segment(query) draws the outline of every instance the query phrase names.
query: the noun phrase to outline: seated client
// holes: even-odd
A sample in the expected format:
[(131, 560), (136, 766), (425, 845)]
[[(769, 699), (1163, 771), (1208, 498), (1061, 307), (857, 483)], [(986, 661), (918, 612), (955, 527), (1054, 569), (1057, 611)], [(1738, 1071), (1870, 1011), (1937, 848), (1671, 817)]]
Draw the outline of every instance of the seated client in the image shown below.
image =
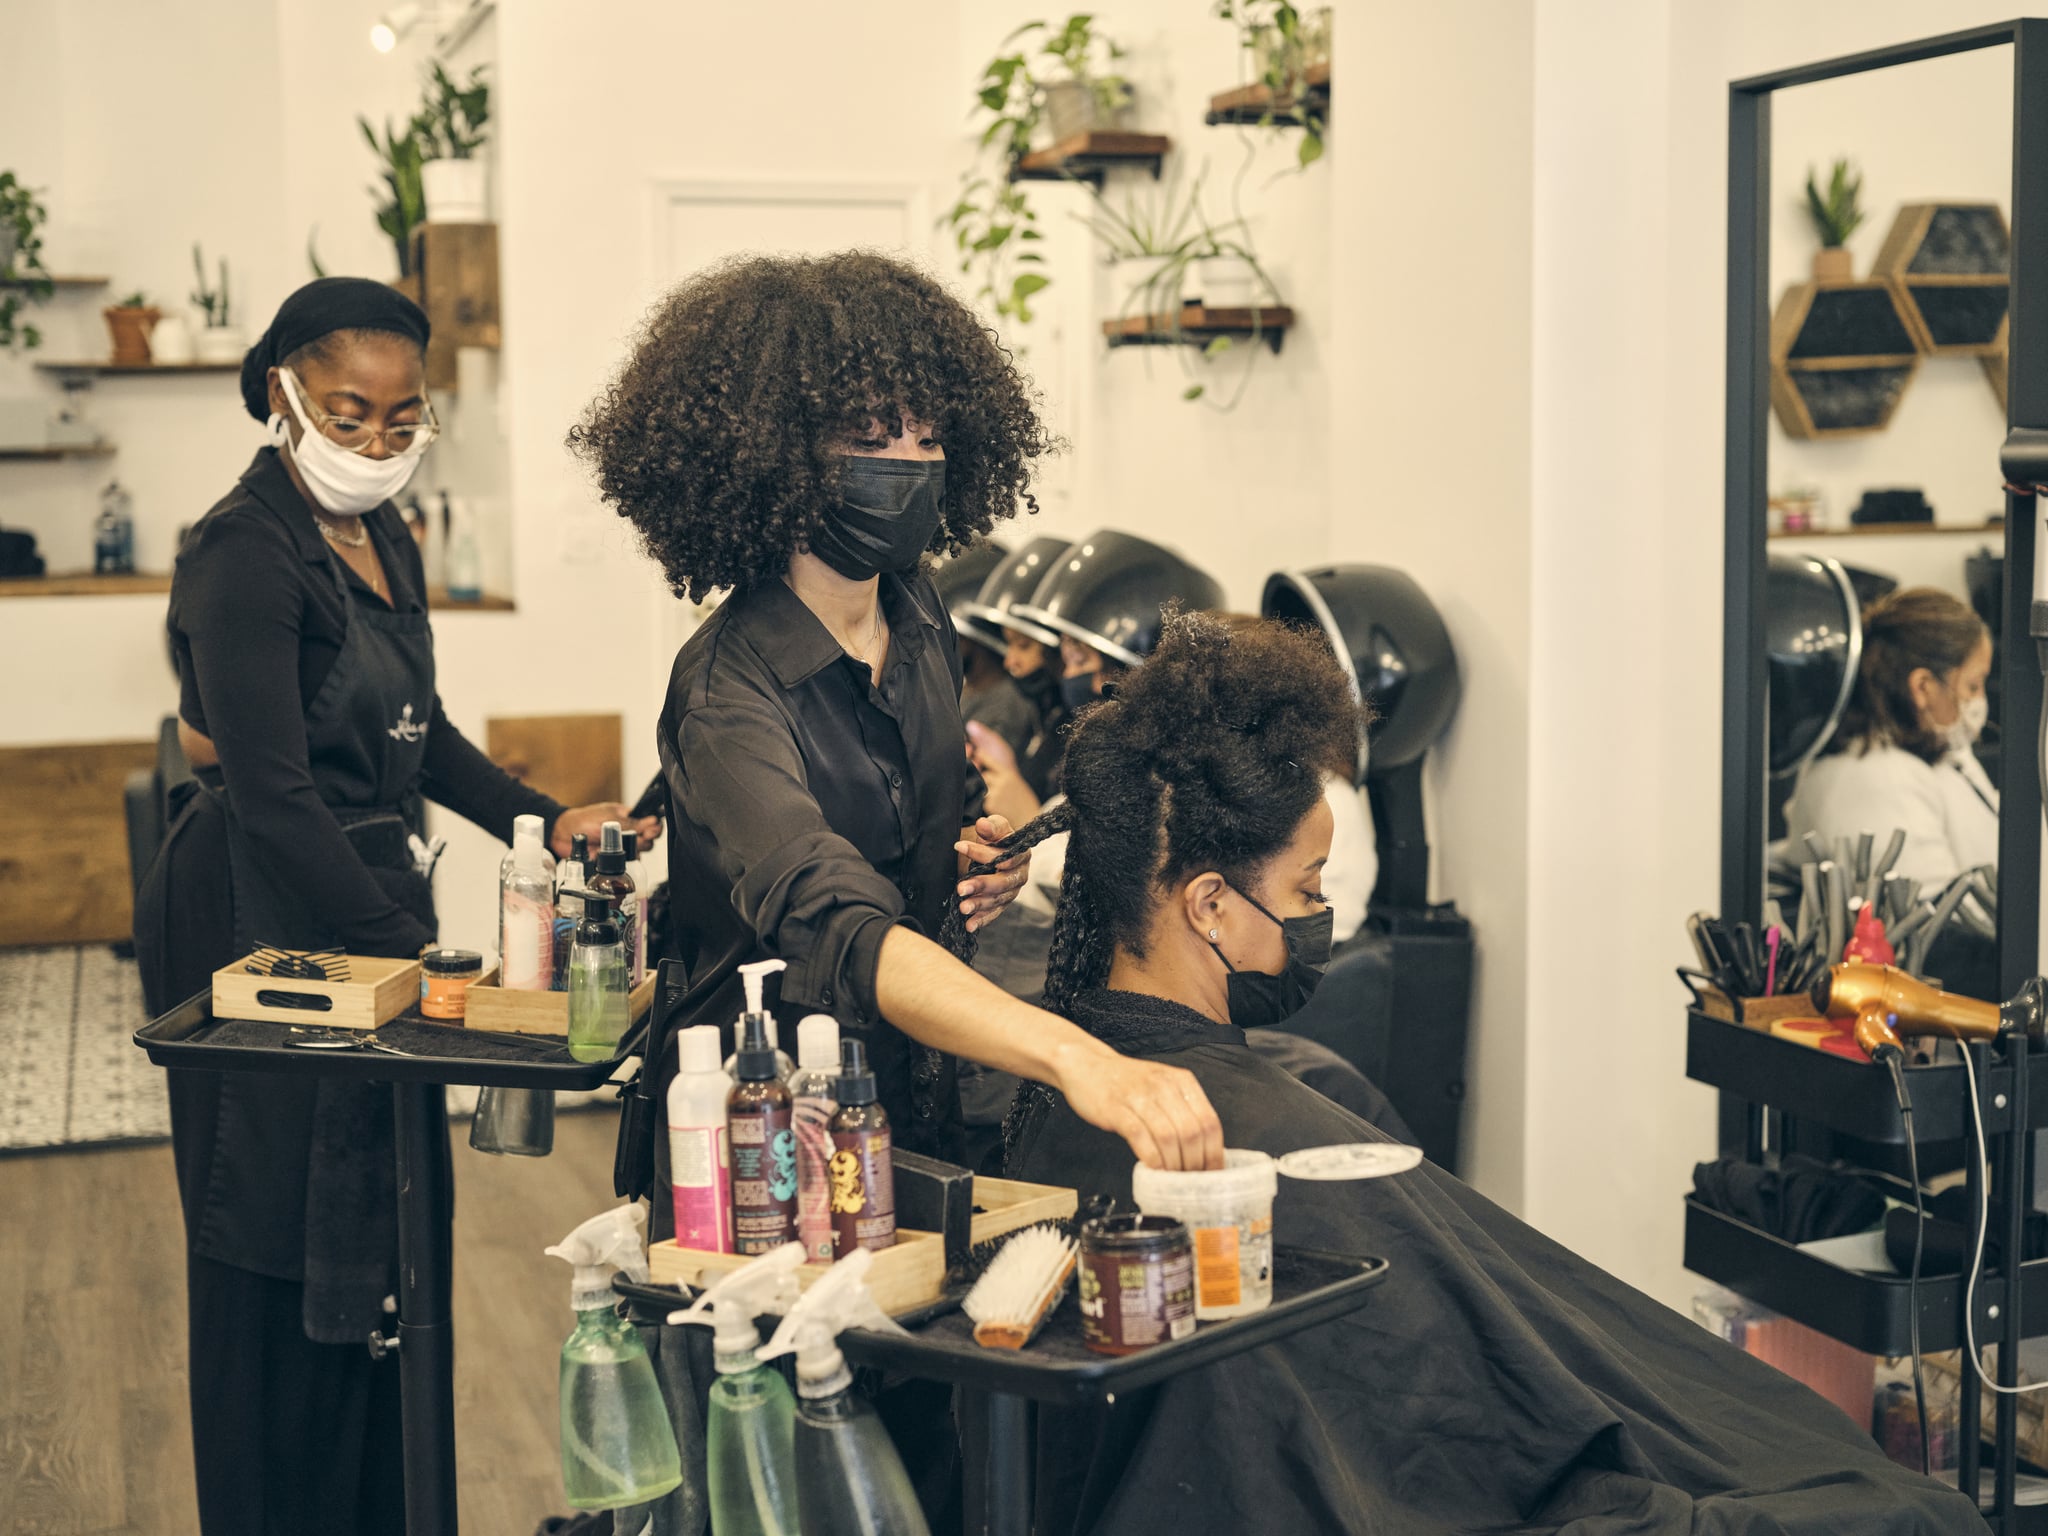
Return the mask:
[[(1280, 1181), (1274, 1220), (1278, 1243), (1391, 1259), (1389, 1280), (1349, 1316), (1096, 1408), (1041, 1417), (1040, 1532), (1389, 1532), (1556, 1531), (1620, 1533), (1982, 1532), (1970, 1500), (1885, 1459), (1864, 1429), (1814, 1393), (1564, 1249), (1427, 1162), (1411, 1173), (1363, 1182)], [(1318, 637), (1269, 623), (1230, 631), (1212, 617), (1175, 617), (1153, 655), (1075, 725), (1064, 766), (1067, 802), (1019, 834), (1024, 842), (1064, 826), (1071, 834), (1044, 1001), (1110, 1045), (1190, 1069), (1219, 1113), (1228, 1146), (1271, 1152), (1387, 1138), (1248, 1050), (1244, 1027), (1277, 1022), (1312, 990), (1329, 941), (1319, 877), (1332, 835), (1321, 775), (1344, 770), (1357, 741), (1357, 711), (1338, 663)], [(1054, 1093), (1026, 1086), (1012, 1115), (1009, 1169), (1015, 1175), (1130, 1200), (1133, 1157), (1123, 1142), (1082, 1122)]]

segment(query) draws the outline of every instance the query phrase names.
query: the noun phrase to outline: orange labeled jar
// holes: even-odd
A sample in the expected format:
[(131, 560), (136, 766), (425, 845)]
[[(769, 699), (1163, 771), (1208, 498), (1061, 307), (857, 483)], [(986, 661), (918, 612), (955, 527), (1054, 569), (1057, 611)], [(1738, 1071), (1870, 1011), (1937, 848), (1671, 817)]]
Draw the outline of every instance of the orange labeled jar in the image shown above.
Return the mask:
[(481, 975), (482, 961), (480, 954), (470, 951), (444, 949), (427, 952), (421, 959), (420, 1012), (424, 1018), (445, 1021), (462, 1021), (466, 1016), (466, 990)]

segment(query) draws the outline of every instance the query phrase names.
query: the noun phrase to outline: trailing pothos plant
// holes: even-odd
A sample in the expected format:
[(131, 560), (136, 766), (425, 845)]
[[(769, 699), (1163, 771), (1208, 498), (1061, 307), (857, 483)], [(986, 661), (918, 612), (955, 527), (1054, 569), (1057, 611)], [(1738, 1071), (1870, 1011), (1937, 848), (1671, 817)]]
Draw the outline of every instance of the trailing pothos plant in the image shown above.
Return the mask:
[(1258, 121), (1261, 126), (1300, 126), (1303, 135), (1297, 151), (1297, 164), (1304, 169), (1322, 156), (1327, 118), (1327, 96), (1310, 90), (1306, 75), (1311, 64), (1328, 58), (1330, 18), (1328, 8), (1307, 12), (1286, 0), (1215, 0), (1213, 14), (1237, 27), (1240, 45), (1249, 58), (1251, 82), (1266, 87), (1270, 103)]
[(40, 259), (40, 231), (48, 215), (32, 189), (22, 184), (13, 172), (0, 170), (0, 349), (32, 349), (42, 344), (41, 330), (20, 318), (27, 305), (45, 302), (54, 292), (54, 286)]
[(1033, 248), (1045, 238), (1023, 186), (1010, 178), (1014, 164), (1029, 152), (1046, 111), (1047, 87), (1068, 82), (1085, 83), (1094, 99), (1097, 116), (1105, 120), (1130, 101), (1130, 83), (1114, 68), (1124, 50), (1095, 29), (1092, 13), (1074, 13), (1056, 31), (1043, 21), (1029, 21), (1007, 35), (977, 84), (971, 118), (984, 116), (975, 163), (964, 173), (956, 202), (938, 222), (952, 228), (962, 272), (981, 275), (975, 294), (1000, 317), (1027, 325), (1033, 318), (1032, 299), (1050, 285), (1042, 253)]

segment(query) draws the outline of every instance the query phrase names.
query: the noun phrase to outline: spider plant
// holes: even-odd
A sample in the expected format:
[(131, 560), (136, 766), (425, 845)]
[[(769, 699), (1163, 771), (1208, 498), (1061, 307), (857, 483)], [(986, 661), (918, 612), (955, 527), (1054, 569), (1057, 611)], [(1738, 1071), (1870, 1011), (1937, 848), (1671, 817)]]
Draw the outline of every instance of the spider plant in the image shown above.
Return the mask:
[(1823, 193), (1810, 166), (1806, 185), (1807, 211), (1824, 248), (1842, 247), (1866, 216), (1859, 205), (1863, 182), (1861, 174), (1855, 171), (1848, 159), (1834, 161), (1827, 190)]

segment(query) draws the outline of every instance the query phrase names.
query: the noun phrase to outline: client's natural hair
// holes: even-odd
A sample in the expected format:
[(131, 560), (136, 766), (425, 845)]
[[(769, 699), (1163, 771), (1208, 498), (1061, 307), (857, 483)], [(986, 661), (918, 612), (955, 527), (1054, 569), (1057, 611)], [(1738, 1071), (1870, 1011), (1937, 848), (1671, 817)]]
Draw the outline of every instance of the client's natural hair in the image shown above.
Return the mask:
[(1945, 683), (1989, 633), (1973, 609), (1947, 593), (1925, 587), (1897, 590), (1881, 598), (1864, 611), (1862, 657), (1853, 693), (1826, 754), (1894, 744), (1933, 764), (1947, 747), (1941, 734), (1923, 725), (1908, 682), (1913, 671), (1924, 667)]
[(1256, 890), (1258, 868), (1285, 845), (1322, 795), (1324, 773), (1347, 774), (1354, 760), (1362, 716), (1346, 675), (1319, 633), (1269, 620), (1233, 628), (1212, 615), (1169, 613), (1157, 650), (1116, 684), (1114, 694), (1082, 711), (1067, 744), (1064, 771), (1066, 801), (1018, 832), (1014, 845), (1027, 847), (1060, 830), (1072, 831), (1048, 965), (1045, 1005), (1064, 1015), (1077, 994), (1106, 981), (1116, 946), (1142, 955), (1151, 916), (1163, 895), (1194, 874), (1214, 869), (1239, 888)]

